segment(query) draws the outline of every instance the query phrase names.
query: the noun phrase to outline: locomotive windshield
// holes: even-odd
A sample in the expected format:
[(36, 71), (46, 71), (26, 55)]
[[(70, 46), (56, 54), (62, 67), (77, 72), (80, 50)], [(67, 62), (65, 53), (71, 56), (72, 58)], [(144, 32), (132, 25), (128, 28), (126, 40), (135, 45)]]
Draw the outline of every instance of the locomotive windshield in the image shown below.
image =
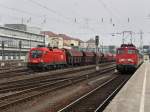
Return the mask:
[(117, 52), (117, 54), (124, 54), (125, 52), (125, 50), (121, 49), (120, 48)]
[(119, 49), (117, 52), (117, 54), (136, 54), (137, 51), (132, 49), (126, 49), (128, 50), (123, 49)]
[(42, 51), (38, 50), (32, 50), (31, 53), (31, 57), (34, 58), (40, 58), (42, 55)]
[(136, 54), (136, 50), (128, 50), (128, 54)]

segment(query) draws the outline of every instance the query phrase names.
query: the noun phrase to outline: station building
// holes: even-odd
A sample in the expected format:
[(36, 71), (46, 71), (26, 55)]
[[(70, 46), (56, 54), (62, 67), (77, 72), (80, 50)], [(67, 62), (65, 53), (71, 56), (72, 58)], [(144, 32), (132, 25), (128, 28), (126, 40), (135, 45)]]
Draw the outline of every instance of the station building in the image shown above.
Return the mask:
[(79, 47), (79, 43), (80, 43), (79, 39), (71, 37), (65, 34), (58, 34), (59, 36), (63, 38), (63, 48), (69, 48), (69, 49), (73, 47), (75, 48)]
[(45, 35), (45, 39), (46, 41), (45, 42), (46, 46), (54, 47), (63, 48), (71, 49), (73, 47), (79, 47), (79, 39), (74, 38), (69, 36), (65, 34), (57, 34), (53, 32), (49, 31), (42, 31), (41, 34)]
[(23, 59), (23, 60), (25, 59), (30, 48), (35, 47), (38, 45), (44, 45), (45, 43), (45, 36), (37, 33), (33, 33), (28, 31), (27, 28), (27, 26), (23, 24), (19, 24), (18, 28), (16, 23), (16, 26), (15, 24), (11, 25), (11, 24), (9, 25), (5, 25), (5, 27), (0, 26), (0, 60), (6, 60)]
[(63, 37), (62, 37), (55, 33), (50, 31), (42, 31), (41, 34), (45, 35), (45, 45), (47, 46), (54, 47), (63, 48)]
[(80, 49), (84, 51), (96, 51), (95, 40), (91, 38), (90, 40), (89, 38), (89, 40), (85, 42), (81, 42), (80, 45)]

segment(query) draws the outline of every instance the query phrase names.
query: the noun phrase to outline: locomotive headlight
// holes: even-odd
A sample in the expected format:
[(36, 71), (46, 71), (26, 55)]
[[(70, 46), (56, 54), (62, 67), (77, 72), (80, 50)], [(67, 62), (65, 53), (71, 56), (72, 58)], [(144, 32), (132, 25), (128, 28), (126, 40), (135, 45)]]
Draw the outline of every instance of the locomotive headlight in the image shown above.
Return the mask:
[(121, 62), (125, 61), (125, 59), (119, 59), (119, 62)]
[(128, 59), (128, 62), (134, 62), (134, 60), (132, 59)]
[(43, 59), (40, 59), (40, 62), (43, 62)]

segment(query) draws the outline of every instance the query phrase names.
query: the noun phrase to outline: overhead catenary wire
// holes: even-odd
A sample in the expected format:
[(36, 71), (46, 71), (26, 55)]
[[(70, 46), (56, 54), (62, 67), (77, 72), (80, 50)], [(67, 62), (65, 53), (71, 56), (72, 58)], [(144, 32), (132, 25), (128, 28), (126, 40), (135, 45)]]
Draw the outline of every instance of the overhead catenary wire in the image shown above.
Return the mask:
[[(79, 28), (79, 26), (81, 26), (81, 24), (76, 22), (74, 23), (74, 19), (71, 18), (64, 15), (61, 13), (55, 10), (48, 7), (34, 0), (26, 0), (33, 3), (34, 4), (48, 11), (50, 14), (54, 14), (64, 19), (64, 21), (72, 24), (77, 24), (78, 26), (77, 26)], [(90, 31), (96, 31), (93, 28), (90, 28), (90, 27), (86, 28), (87, 30), (90, 30)], [(66, 21), (67, 20), (67, 21)], [(81, 28), (81, 27), (80, 27)]]
[(54, 10), (55, 9), (52, 9), (34, 0), (26, 0), (30, 2), (31, 2), (36, 5), (48, 11), (49, 12), (51, 13), (49, 14), (54, 14), (65, 19), (71, 20), (69, 17), (65, 16), (59, 12)]
[[(69, 22), (70, 24), (74, 24), (79, 27), (80, 25), (80, 28), (86, 29), (92, 32), (98, 32), (99, 30), (98, 28), (94, 28), (96, 27), (88, 21), (88, 25), (87, 26), (85, 22), (85, 24), (83, 23), (85, 26), (86, 27), (81, 27), (82, 23), (80, 22), (78, 22), (78, 18), (72, 18), (67, 16), (63, 14), (58, 11), (57, 11), (54, 9), (50, 8), (43, 4), (38, 1), (34, 0), (27, 0), (25, 1), (29, 1), (33, 3), (42, 8), (43, 8), (49, 12), (49, 13), (54, 14), (60, 17), (62, 17), (58, 19), (62, 22), (65, 21), (68, 23)], [(15, 11), (21, 13), (23, 13), (29, 15), (28, 19), (27, 17), (28, 24), (31, 20), (31, 18), (33, 19), (35, 18), (32, 18), (32, 16), (39, 17), (43, 18), (42, 22), (44, 25), (44, 23), (46, 24), (48, 20), (49, 16), (48, 14), (45, 18), (43, 15), (45, 14), (41, 15), (37, 15), (31, 12), (28, 12), (21, 9), (22, 10), (18, 10), (18, 9), (9, 7), (10, 10)], [(106, 7), (107, 10), (110, 8), (107, 6), (108, 5), (104, 3)], [(112, 11), (109, 13), (112, 13), (114, 15)], [(112, 20), (113, 22), (113, 17)], [(63, 21), (62, 19), (63, 17)]]
[[(62, 20), (56, 18), (54, 19), (48, 16), (42, 15), (37, 14), (30, 12), (20, 9), (19, 9), (12, 7), (1, 4), (0, 3), (1, 8), (4, 8), (14, 12), (22, 14), (23, 15), (18, 16), (20, 17), (16, 16), (16, 14), (10, 15), (6, 14), (8, 15), (5, 15), (11, 18), (17, 22), (15, 23), (18, 23), (29, 24), (29, 23), (33, 25), (33, 24), (37, 26), (36, 21), (35, 23), (35, 18), (37, 21), (41, 21), (37, 23), (39, 24), (38, 25), (42, 26), (40, 27), (44, 26), (45, 23), (46, 25), (47, 18), (50, 19), (52, 19), (58, 23), (59, 22), (64, 23), (64, 21), (60, 21)], [(3, 17), (4, 18), (6, 16), (2, 17), (4, 16), (1, 16), (1, 21)], [(51, 29), (54, 29), (50, 27), (48, 27)], [(27, 15), (28, 15), (28, 17), (24, 16)]]
[(12, 11), (18, 12), (19, 13), (23, 13), (31, 16), (31, 15), (36, 17), (40, 17), (42, 16), (34, 13), (29, 12), (19, 9), (11, 7), (5, 6), (7, 5), (0, 4), (0, 7), (3, 8), (8, 9)]
[(106, 3), (102, 0), (97, 0), (105, 9), (110, 15), (116, 18), (116, 20), (120, 22), (120, 19), (111, 11), (113, 10), (110, 10), (107, 4), (104, 4)]
[[(18, 9), (11, 7), (10, 7), (0, 4), (3, 8), (6, 8), (13, 11), (26, 14), (30, 16), (28, 20), (27, 18), (27, 23), (31, 22), (31, 16), (40, 17), (42, 17), (42, 15), (38, 15), (33, 13)], [(54, 10), (49, 8), (44, 5), (40, 4), (41, 3), (34, 1), (36, 0), (27, 0), (47, 10), (51, 12), (52, 13), (56, 14), (57, 16), (61, 16), (61, 17), (70, 21), (71, 22), (72, 22), (72, 18), (69, 18)], [(95, 29), (94, 28), (90, 28), (88, 24), (88, 27), (85, 28), (91, 31), (95, 31)], [(42, 23), (46, 23), (44, 21), (46, 21), (48, 17), (45, 17), (43, 21)], [(77, 24), (81, 26), (81, 24), (76, 22), (74, 23)], [(77, 21), (77, 19), (74, 20)], [(56, 19), (55, 20), (56, 22)]]
[[(116, 11), (116, 9), (113, 7), (110, 8), (110, 6), (108, 7), (108, 3), (106, 4), (106, 1), (105, 2), (102, 0), (97, 0), (105, 9), (109, 13), (110, 16), (112, 16), (111, 18), (114, 20), (115, 19), (118, 22), (118, 25), (117, 26), (120, 26), (120, 27), (125, 27), (127, 25), (122, 23), (121, 19), (119, 18), (121, 17), (120, 14), (118, 14), (118, 11)], [(131, 18), (130, 17), (126, 17), (126, 21), (127, 23), (131, 23)], [(116, 23), (110, 19), (110, 22), (112, 24), (113, 27), (116, 27)], [(131, 25), (130, 28), (131, 28)], [(114, 17), (112, 18), (112, 17)], [(113, 19), (113, 18), (115, 18)], [(112, 5), (111, 5), (112, 6)], [(112, 10), (113, 9), (113, 10)], [(114, 12), (115, 12), (115, 13)]]

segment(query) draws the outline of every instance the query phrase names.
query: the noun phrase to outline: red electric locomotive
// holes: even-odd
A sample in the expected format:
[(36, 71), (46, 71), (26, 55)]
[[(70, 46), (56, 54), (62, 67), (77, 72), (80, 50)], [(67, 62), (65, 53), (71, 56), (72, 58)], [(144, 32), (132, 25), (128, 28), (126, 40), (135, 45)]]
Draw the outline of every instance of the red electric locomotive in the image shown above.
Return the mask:
[(132, 71), (136, 69), (142, 62), (142, 55), (140, 54), (138, 49), (132, 44), (122, 44), (120, 48), (117, 49), (116, 60), (116, 66), (117, 70), (121, 72), (129, 71), (133, 70)]
[(29, 53), (28, 66), (30, 68), (34, 68), (32, 69), (36, 68), (49, 69), (56, 67), (61, 67), (66, 65), (67, 64), (65, 51), (61, 49), (53, 49), (46, 47), (38, 47), (36, 48), (32, 48)]

